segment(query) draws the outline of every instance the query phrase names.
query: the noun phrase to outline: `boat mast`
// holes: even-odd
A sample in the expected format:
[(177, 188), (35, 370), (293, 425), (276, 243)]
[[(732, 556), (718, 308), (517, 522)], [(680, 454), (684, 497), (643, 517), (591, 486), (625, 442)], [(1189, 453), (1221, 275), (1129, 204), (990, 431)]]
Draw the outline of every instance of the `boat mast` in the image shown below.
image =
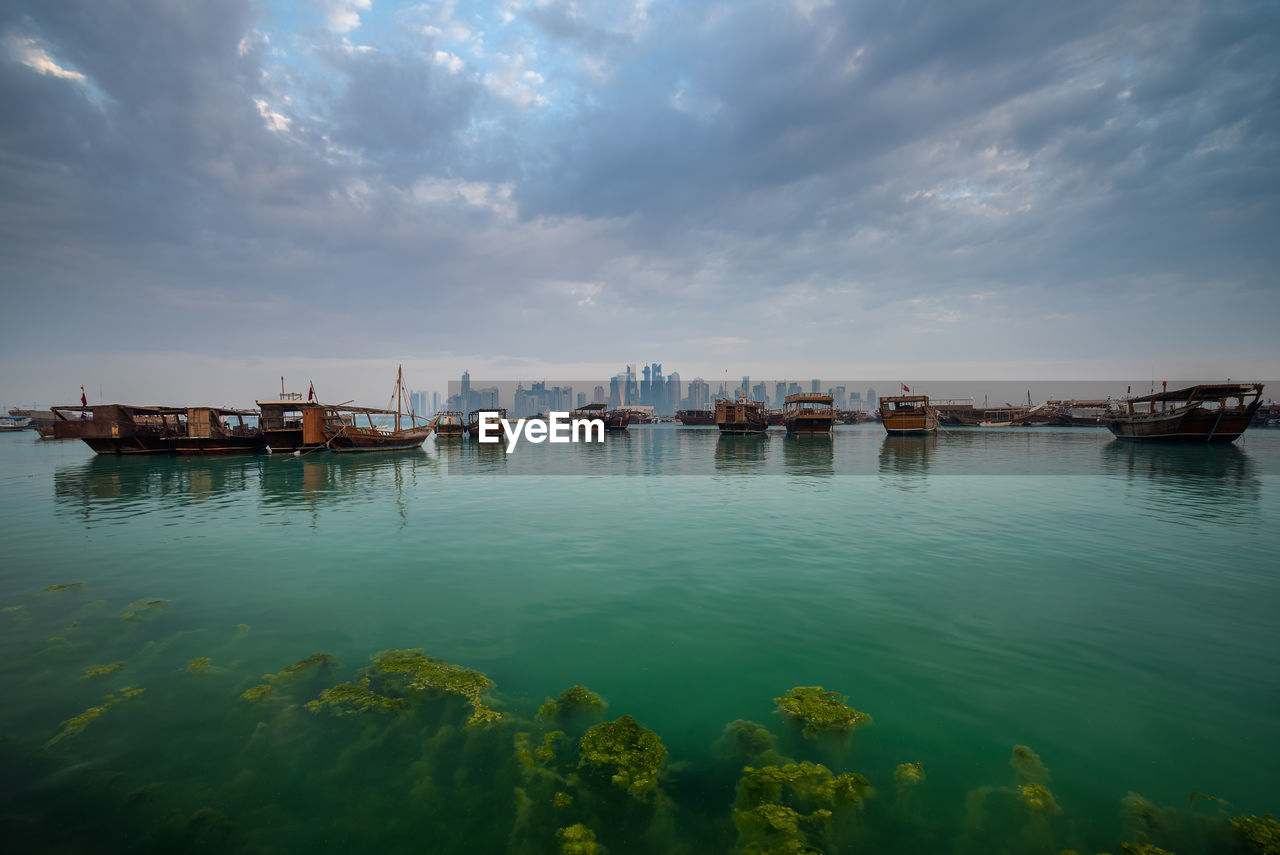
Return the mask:
[(403, 398), (402, 379), (402, 365), (398, 366), (397, 384), (396, 388), (397, 392), (397, 408), (395, 416), (395, 429), (398, 433), (401, 427), (400, 422), (400, 418), (402, 407)]

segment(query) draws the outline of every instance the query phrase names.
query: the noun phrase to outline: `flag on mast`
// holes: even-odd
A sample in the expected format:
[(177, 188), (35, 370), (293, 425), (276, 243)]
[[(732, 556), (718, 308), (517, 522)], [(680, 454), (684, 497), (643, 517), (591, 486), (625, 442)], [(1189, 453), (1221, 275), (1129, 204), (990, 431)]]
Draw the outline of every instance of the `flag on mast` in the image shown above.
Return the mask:
[(315, 400), (314, 384), (315, 383), (311, 382), (309, 388), (308, 399), (306, 400), (311, 401)]
[(83, 420), (87, 418), (87, 399), (83, 384), (81, 387), (81, 397), (82, 409), (80, 418)]
[(910, 393), (910, 388), (904, 384), (902, 384), (902, 390), (907, 393)]

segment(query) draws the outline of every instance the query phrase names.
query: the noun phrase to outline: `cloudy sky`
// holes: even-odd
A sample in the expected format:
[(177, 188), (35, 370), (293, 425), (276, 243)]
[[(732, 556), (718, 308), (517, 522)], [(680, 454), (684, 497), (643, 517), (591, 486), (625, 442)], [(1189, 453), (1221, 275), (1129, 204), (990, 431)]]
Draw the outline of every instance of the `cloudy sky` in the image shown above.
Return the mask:
[(387, 0), (9, 0), (0, 7), (0, 404), (70, 402), (85, 388), (110, 400), (240, 403), (310, 377), (332, 397), (375, 402), (387, 394), (399, 362), (416, 388), (440, 388), (467, 367), (476, 378), (605, 377), (625, 362), (657, 361), (683, 375), (942, 378), (1279, 377), (1280, 5), (1273, 2), (1018, 2), (1014, 0), (715, 2), (513, 0), (394, 3)]

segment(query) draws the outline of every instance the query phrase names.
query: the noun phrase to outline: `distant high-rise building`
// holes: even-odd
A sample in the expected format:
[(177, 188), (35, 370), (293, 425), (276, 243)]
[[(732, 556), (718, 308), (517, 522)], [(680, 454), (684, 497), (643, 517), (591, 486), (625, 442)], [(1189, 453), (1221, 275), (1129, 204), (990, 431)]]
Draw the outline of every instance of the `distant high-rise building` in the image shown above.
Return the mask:
[(470, 376), (469, 371), (464, 370), (461, 380), (459, 395), (462, 401), (465, 402), (469, 401), (471, 388), (470, 385)]
[(776, 407), (781, 407), (785, 402), (787, 392), (786, 380), (776, 382), (775, 387), (775, 391), (774, 402)]
[(833, 391), (833, 405), (838, 409), (847, 409), (847, 388), (843, 385), (837, 385)]
[(760, 382), (751, 387), (751, 399), (758, 402), (767, 403), (768, 401), (766, 390), (766, 386), (764, 382)]
[(821, 385), (820, 380), (815, 378), (811, 380), (811, 393), (815, 394), (819, 394), (821, 390)]
[[(576, 405), (578, 409), (586, 405), (586, 394), (579, 392), (576, 397)], [(600, 389), (600, 386), (595, 388)]]
[(869, 411), (875, 411), (878, 407), (878, 398), (874, 388), (868, 388), (866, 394), (866, 406)]
[(604, 387), (600, 385), (596, 385), (593, 390), (593, 403), (605, 403), (605, 398)]
[(665, 401), (664, 406), (661, 412), (665, 415), (674, 415), (675, 411), (680, 408), (681, 392), (681, 379), (678, 372), (673, 371), (666, 379)]
[(798, 394), (802, 392), (800, 385), (796, 382), (793, 381), (788, 384), (787, 395)]
[(623, 396), (625, 392), (626, 374), (619, 374), (610, 379), (610, 384), (608, 406), (615, 408), (621, 406), (623, 402)]
[(710, 388), (708, 383), (700, 377), (695, 377), (688, 385), (688, 404), (689, 408), (699, 410), (707, 408), (710, 400)]
[(852, 410), (863, 410), (862, 394), (858, 392), (854, 392), (850, 395), (848, 408)]
[(431, 411), (430, 415), (434, 415), (440, 411), (440, 395), (438, 391), (432, 393), (432, 398)]

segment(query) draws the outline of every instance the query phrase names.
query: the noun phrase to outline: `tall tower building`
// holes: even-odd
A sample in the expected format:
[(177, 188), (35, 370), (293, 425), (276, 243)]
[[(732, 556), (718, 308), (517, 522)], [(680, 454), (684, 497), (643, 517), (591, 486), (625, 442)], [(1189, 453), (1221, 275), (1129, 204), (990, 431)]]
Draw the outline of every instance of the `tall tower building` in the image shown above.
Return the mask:
[(815, 378), (811, 380), (811, 393), (815, 394), (819, 394), (821, 391), (821, 385), (820, 380)]

